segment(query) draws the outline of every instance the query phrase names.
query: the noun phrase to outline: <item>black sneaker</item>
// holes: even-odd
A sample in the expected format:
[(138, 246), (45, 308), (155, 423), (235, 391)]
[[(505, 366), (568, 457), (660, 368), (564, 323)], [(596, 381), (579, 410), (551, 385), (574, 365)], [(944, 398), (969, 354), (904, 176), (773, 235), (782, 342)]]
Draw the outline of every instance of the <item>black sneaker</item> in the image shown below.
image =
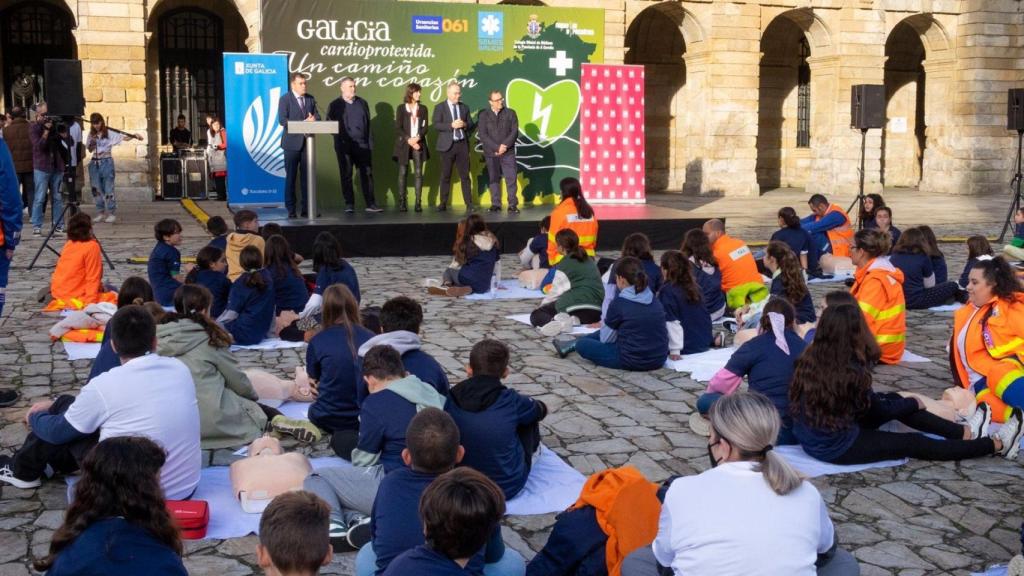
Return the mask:
[(31, 489), (39, 487), (41, 483), (40, 479), (30, 480), (25, 480), (17, 478), (14, 474), (12, 467), (13, 461), (11, 457), (5, 455), (0, 457), (0, 481), (20, 489)]
[(565, 359), (571, 352), (575, 351), (576, 341), (576, 337), (569, 335), (562, 335), (564, 336), (559, 336), (553, 339), (552, 343), (560, 358)]
[(365, 208), (365, 211), (371, 213), (378, 213), (383, 212), (383, 208), (381, 208), (375, 204), (373, 204)]
[(520, 210), (516, 207), (509, 207), (507, 212), (510, 214), (520, 214)]
[(371, 541), (371, 518), (367, 516), (358, 520), (350, 526), (346, 535), (346, 539), (349, 546), (357, 550), (360, 549)]
[(489, 212), (493, 213), (502, 211), (500, 206), (492, 206), (489, 208)]
[(447, 207), (446, 206), (442, 204), (443, 205), (438, 205), (436, 209), (437, 212), (445, 212), (447, 211)]
[(7, 407), (11, 406), (17, 402), (20, 396), (18, 392), (14, 390), (4, 389), (0, 389), (0, 408)]
[(354, 207), (353, 205), (347, 205), (345, 209), (345, 213), (350, 214), (354, 213), (355, 208)]

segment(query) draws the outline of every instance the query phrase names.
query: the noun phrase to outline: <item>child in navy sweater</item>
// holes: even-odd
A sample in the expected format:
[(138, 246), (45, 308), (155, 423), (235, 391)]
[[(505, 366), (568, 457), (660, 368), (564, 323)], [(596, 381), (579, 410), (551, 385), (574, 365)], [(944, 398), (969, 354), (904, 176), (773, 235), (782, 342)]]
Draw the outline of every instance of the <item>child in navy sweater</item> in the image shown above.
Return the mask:
[[(418, 514), (419, 503), (424, 490), (439, 476), (453, 469), (463, 458), (465, 450), (460, 444), (459, 430), (452, 418), (443, 411), (426, 407), (412, 419), (406, 432), (407, 447), (401, 455), (405, 466), (385, 476), (381, 482), (372, 510), (370, 528), (372, 543), (361, 548), (356, 560), (356, 576), (370, 576), (383, 573), (397, 556), (424, 543), (423, 527)], [(517, 564), (522, 573), (522, 560), (516, 552), (507, 553), (501, 538), (500, 528), (496, 528), (486, 546), (473, 556), (468, 565), (469, 570), (474, 573), (484, 570), (485, 560), (491, 560), (487, 570), (488, 574), (507, 572), (509, 564)]]
[(321, 232), (315, 239), (313, 266), (316, 273), (315, 289), (299, 315), (300, 318), (306, 318), (319, 312), (324, 292), (329, 286), (336, 284), (343, 284), (349, 289), (357, 304), (361, 301), (360, 287), (355, 270), (347, 261), (342, 258), (342, 250), (340, 242), (330, 232)]
[(326, 535), (329, 518), (328, 505), (316, 495), (301, 491), (290, 491), (275, 497), (262, 514), (259, 524), (259, 542), (256, 548), (257, 562), (265, 574), (304, 576), (314, 576), (320, 573), (320, 568), (329, 564), (333, 558), (333, 551)]
[(683, 355), (700, 353), (708, 350), (713, 344), (711, 317), (704, 306), (702, 294), (691, 273), (691, 263), (680, 251), (671, 250), (665, 252), (661, 258), (661, 266), (664, 277), (664, 283), (658, 294), (658, 298), (665, 310), (669, 342), (669, 357), (674, 360), (680, 359)]
[(669, 343), (665, 310), (648, 285), (648, 279), (640, 260), (628, 256), (617, 263), (615, 273), (619, 294), (610, 304), (601, 330), (569, 343), (556, 342), (556, 348), (562, 358), (574, 349), (584, 358), (604, 367), (634, 371), (654, 370), (663, 366), (667, 360)]
[(506, 499), (512, 499), (523, 489), (531, 468), (533, 456), (540, 446), (539, 422), (548, 414), (544, 403), (521, 394), (503, 385), (501, 380), (509, 375), (509, 348), (501, 342), (487, 339), (473, 345), (467, 370), (469, 378), (453, 387), (445, 408), (459, 426), (467, 453), (464, 464), (482, 472), (501, 487)]
[(273, 326), (274, 315), (273, 282), (269, 272), (263, 266), (263, 256), (255, 246), (248, 246), (240, 252), (239, 260), (243, 273), (232, 285), (229, 294), (226, 310), (217, 320), (232, 336), (236, 345), (251, 345), (260, 343), (270, 333)]
[(204, 286), (210, 291), (212, 298), (210, 314), (211, 318), (218, 318), (226, 308), (232, 283), (228, 279), (226, 275), (227, 264), (223, 250), (211, 245), (206, 246), (199, 251), (196, 257), (196, 266), (186, 275), (186, 283)]
[(357, 442), (359, 426), (359, 408), (358, 387), (365, 386), (360, 375), (357, 352), (360, 346), (374, 336), (360, 324), (359, 308), (351, 293), (344, 285), (335, 285), (328, 288), (323, 297), (322, 328), (310, 341), (306, 353), (306, 369), (313, 388), (317, 390), (316, 399), (308, 410), (308, 419), (320, 428), (332, 434), (331, 445), (337, 455), (348, 461)]
[(207, 245), (213, 246), (222, 250), (222, 252), (226, 250), (228, 231), (228, 227), (222, 216), (212, 216), (207, 221), (206, 226), (207, 230), (213, 237)]
[(944, 254), (939, 248), (937, 238), (931, 227), (927, 225), (922, 225), (917, 228), (924, 234), (926, 253), (930, 258), (935, 276), (936, 284), (942, 284), (948, 281), (948, 266)]
[(891, 264), (901, 270), (904, 276), (903, 289), (907, 309), (925, 309), (951, 303), (954, 299), (965, 300), (959, 287), (955, 282), (938, 283), (936, 277), (931, 258), (927, 254), (925, 235), (919, 228), (908, 228), (894, 247), (890, 260)]
[(705, 307), (714, 321), (723, 317), (726, 309), (726, 299), (721, 287), (722, 277), (707, 236), (701, 229), (696, 228), (688, 231), (685, 235), (680, 251), (690, 260), (694, 277), (702, 292)]
[(966, 289), (969, 282), (969, 275), (975, 264), (980, 256), (993, 256), (994, 252), (987, 238), (982, 235), (976, 235), (967, 238), (967, 261), (957, 283), (961, 289)]
[(157, 243), (150, 255), (147, 266), (149, 282), (153, 288), (156, 301), (162, 306), (168, 307), (173, 305), (173, 296), (175, 291), (183, 282), (186, 274), (191, 270), (192, 266), (187, 264), (182, 271), (180, 251), (176, 248), (182, 243), (182, 227), (175, 219), (162, 219), (154, 226), (154, 233)]
[(770, 238), (771, 241), (778, 241), (786, 243), (798, 257), (802, 268), (807, 271), (808, 276), (818, 276), (822, 274), (818, 260), (818, 251), (808, 232), (802, 228), (800, 218), (792, 207), (784, 207), (777, 212), (780, 229), (773, 233)]
[(293, 312), (297, 314), (303, 310), (309, 297), (304, 278), (295, 262), (294, 254), (285, 238), (280, 235), (271, 235), (266, 241), (264, 252), (266, 261), (266, 267), (271, 273), (274, 283), (276, 309), (278, 314), (285, 311)]
[(770, 242), (766, 249), (764, 260), (765, 268), (771, 272), (772, 276), (770, 291), (771, 295), (784, 298), (793, 306), (796, 312), (796, 324), (813, 324), (817, 319), (812, 297), (804, 279), (803, 273), (794, 253), (786, 244), (779, 242)]
[(539, 227), (540, 229), (538, 234), (532, 238), (525, 248), (519, 254), (521, 263), (524, 270), (529, 270), (546, 269), (550, 268), (547, 252), (547, 246), (549, 239), (550, 216), (545, 216), (541, 221)]
[[(632, 233), (626, 237), (623, 243), (620, 260), (627, 257), (632, 257), (640, 260), (648, 279), (648, 285), (654, 294), (659, 293), (663, 280), (661, 268), (654, 260), (651, 250), (649, 238), (644, 233)], [(619, 289), (616, 283), (616, 262), (608, 268), (607, 279), (605, 283), (605, 296), (602, 306), (602, 316), (606, 313), (610, 303), (618, 294)]]
[[(146, 303), (154, 301), (153, 291), (149, 283), (143, 278), (136, 276), (132, 276), (125, 279), (117, 292), (117, 304), (118, 310), (128, 305), (137, 305), (141, 306)], [(121, 365), (120, 357), (113, 349), (110, 338), (111, 330), (105, 330), (100, 350), (93, 362), (89, 375), (89, 381), (111, 369)]]
[(488, 541), (505, 512), (505, 501), (498, 486), (477, 471), (467, 468), (458, 468), (440, 476), (426, 488), (420, 501), (419, 510), (426, 543), (402, 554), (390, 564), (383, 576), (404, 576), (414, 574), (418, 576), (457, 576), (471, 573), (469, 562)]
[(362, 367), (362, 374), (371, 392), (361, 405), (358, 416), (359, 423), (358, 440), (351, 453), (352, 467), (320, 468), (305, 480), (304, 487), (327, 500), (332, 509), (330, 532), (333, 540), (345, 539), (359, 548), (369, 540), (369, 518), (380, 482), (386, 473), (390, 473), (404, 466), (401, 455), (406, 446), (406, 431), (410, 422), (418, 411), (428, 407), (443, 408), (446, 399), (432, 387), (411, 375), (407, 375), (398, 351), (389, 346), (376, 346), (365, 354)]
[(460, 297), (475, 293), (479, 294), (488, 292), (500, 258), (500, 246), (497, 238), (487, 228), (484, 218), (478, 214), (470, 214), (464, 221), (460, 222), (456, 240), (453, 249), (453, 261), (443, 273), (442, 287), (428, 287), (428, 293), (453, 297)]

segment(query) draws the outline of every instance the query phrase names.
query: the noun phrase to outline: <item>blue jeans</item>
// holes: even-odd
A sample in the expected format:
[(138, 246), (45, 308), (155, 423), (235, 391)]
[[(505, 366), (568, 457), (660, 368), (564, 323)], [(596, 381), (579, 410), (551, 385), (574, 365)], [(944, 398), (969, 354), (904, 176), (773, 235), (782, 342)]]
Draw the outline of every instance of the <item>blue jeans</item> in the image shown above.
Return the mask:
[(575, 348), (576, 352), (582, 357), (595, 363), (600, 366), (615, 369), (623, 369), (618, 347), (616, 343), (602, 343), (600, 340), (600, 332), (595, 332), (578, 339)]
[[(506, 547), (503, 556), (494, 563), (484, 564), (484, 576), (523, 576), (525, 572), (525, 562), (522, 556), (514, 550)], [(359, 550), (355, 563), (355, 576), (373, 576), (376, 572), (376, 557), (372, 543), (368, 543)]]
[(96, 208), (98, 213), (106, 212), (112, 215), (116, 210), (116, 202), (114, 193), (115, 181), (115, 166), (112, 158), (93, 159), (89, 164), (89, 175)]
[(43, 223), (43, 205), (49, 188), (51, 196), (51, 219), (56, 227), (64, 223), (58, 219), (62, 216), (63, 204), (62, 206), (61, 188), (63, 176), (62, 172), (47, 172), (39, 170), (33, 170), (35, 192), (34, 193), (31, 221), (33, 228), (41, 228)]

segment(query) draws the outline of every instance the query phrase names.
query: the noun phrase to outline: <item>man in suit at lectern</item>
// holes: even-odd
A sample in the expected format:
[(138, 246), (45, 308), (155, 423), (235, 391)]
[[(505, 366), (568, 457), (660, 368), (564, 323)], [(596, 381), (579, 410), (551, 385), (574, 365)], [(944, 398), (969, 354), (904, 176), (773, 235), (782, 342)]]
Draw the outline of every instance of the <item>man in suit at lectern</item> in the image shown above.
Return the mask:
[(440, 198), (437, 211), (446, 211), (449, 198), (453, 166), (459, 171), (462, 187), (462, 192), (467, 211), (473, 211), (473, 191), (469, 171), (470, 157), (469, 136), (476, 126), (470, 115), (469, 109), (461, 100), (461, 85), (452, 81), (447, 88), (447, 99), (436, 105), (433, 114), (433, 124), (438, 133), (436, 148), (440, 154), (441, 168)]
[(284, 150), (286, 175), (285, 192), (285, 200), (289, 218), (296, 218), (295, 193), (294, 191), (297, 171), (301, 173), (301, 216), (307, 217), (308, 181), (308, 164), (302, 160), (306, 143), (304, 134), (289, 134), (287, 126), (288, 121), (319, 121), (320, 117), (314, 98), (306, 93), (307, 80), (304, 74), (294, 71), (290, 76), (290, 91), (279, 99), (278, 121), (285, 129), (281, 139), (281, 146)]

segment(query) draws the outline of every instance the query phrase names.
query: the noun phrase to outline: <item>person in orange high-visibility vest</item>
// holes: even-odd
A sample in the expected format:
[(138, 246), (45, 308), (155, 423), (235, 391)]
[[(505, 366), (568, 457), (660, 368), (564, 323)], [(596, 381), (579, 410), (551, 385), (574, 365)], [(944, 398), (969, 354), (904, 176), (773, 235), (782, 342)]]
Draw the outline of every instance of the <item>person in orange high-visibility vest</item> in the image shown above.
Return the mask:
[(826, 197), (820, 194), (813, 194), (808, 202), (812, 214), (802, 219), (801, 224), (802, 228), (811, 234), (814, 243), (820, 254), (829, 253), (837, 257), (850, 257), (851, 244), (854, 234), (849, 217), (841, 207), (835, 204), (830, 204)]
[(906, 309), (902, 285), (904, 278), (903, 273), (889, 262), (888, 253), (892, 244), (888, 234), (875, 230), (861, 230), (855, 236), (850, 258), (856, 267), (855, 280), (851, 293), (856, 299), (870, 329), (882, 351), (881, 362), (887, 364), (895, 364), (900, 361), (905, 350), (906, 332)]
[(768, 297), (769, 291), (761, 274), (758, 270), (756, 261), (748, 246), (741, 240), (731, 237), (725, 232), (725, 223), (717, 218), (706, 221), (702, 228), (711, 245), (713, 256), (717, 262), (722, 275), (721, 288), (726, 298), (726, 304), (729, 309), (738, 309), (749, 303), (760, 302)]
[(64, 246), (51, 278), (50, 289), (53, 300), (46, 310), (67, 309), (81, 309), (90, 304), (105, 300), (100, 296), (104, 292), (102, 283), (103, 269), (102, 253), (99, 244), (93, 235), (92, 220), (87, 214), (79, 212), (68, 220), (67, 233), (68, 238)]
[(949, 348), (951, 369), (957, 384), (974, 392), (980, 406), (987, 405), (991, 411), (993, 422), (1005, 422), (1014, 410), (1024, 408), (1024, 292), (1009, 264), (1001, 257), (982, 256), (970, 271), (967, 289), (970, 301), (955, 313), (954, 326)]
[(572, 229), (579, 238), (579, 244), (591, 257), (595, 256), (598, 231), (598, 222), (593, 209), (586, 200), (583, 194), (580, 182), (576, 178), (568, 177), (560, 181), (561, 200), (550, 215), (550, 224), (548, 231), (547, 253), (549, 262), (552, 267), (564, 257), (558, 253), (555, 237), (561, 229)]

